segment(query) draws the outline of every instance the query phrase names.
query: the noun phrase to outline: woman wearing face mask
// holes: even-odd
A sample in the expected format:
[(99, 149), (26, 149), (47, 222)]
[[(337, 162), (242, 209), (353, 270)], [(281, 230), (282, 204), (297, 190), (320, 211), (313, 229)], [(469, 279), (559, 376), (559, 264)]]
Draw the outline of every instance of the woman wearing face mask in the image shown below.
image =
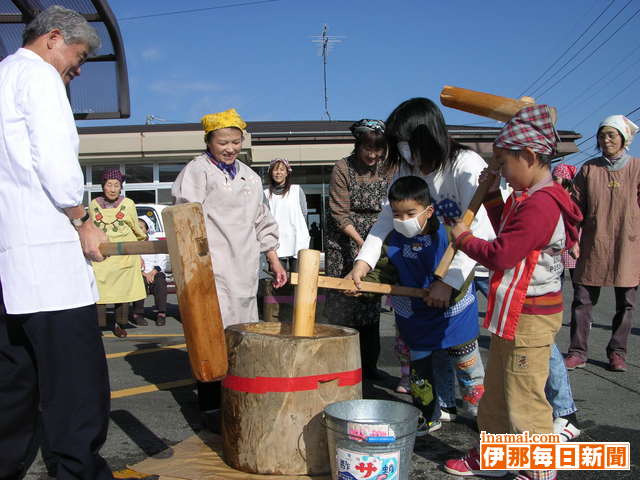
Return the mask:
[(565, 363), (568, 370), (584, 367), (588, 358), (588, 343), (592, 309), (597, 303), (601, 287), (614, 287), (616, 303), (616, 312), (613, 318), (611, 339), (606, 349), (610, 371), (624, 372), (627, 367), (625, 361), (628, 339), (631, 328), (640, 270), (640, 255), (638, 247), (640, 236), (640, 213), (638, 204), (640, 180), (640, 160), (626, 153), (639, 127), (622, 115), (613, 115), (602, 121), (597, 132), (597, 143), (602, 155), (586, 162), (574, 180), (574, 199), (580, 208), (584, 218), (578, 258), (573, 278), (575, 286), (571, 320), (571, 343)]
[[(478, 185), (478, 177), (487, 164), (479, 155), (449, 137), (441, 111), (433, 102), (425, 98), (414, 98), (401, 103), (389, 116), (385, 135), (389, 146), (387, 161), (388, 168), (396, 171), (394, 179), (409, 175), (415, 175), (425, 180), (433, 198), (436, 214), (443, 223), (450, 223), (463, 215)], [(457, 252), (446, 275), (432, 283), (425, 301), (431, 308), (448, 308), (452, 299), (473, 273), (476, 262), (461, 252)], [(350, 277), (359, 285), (361, 280), (376, 264), (380, 256), (383, 240), (393, 228), (393, 218), (390, 206), (386, 204), (358, 254)], [(475, 235), (485, 239), (491, 239), (495, 236), (484, 207), (480, 208), (471, 226)]]
[[(291, 184), (291, 175), (292, 169), (287, 159), (283, 158), (274, 158), (270, 163), (268, 171), (268, 188), (264, 189), (264, 194), (268, 202), (269, 209), (278, 224), (279, 244), (277, 255), (284, 268), (289, 272), (297, 272), (297, 258), (299, 250), (309, 248), (310, 234), (306, 223), (307, 205), (305, 194), (300, 185)], [(283, 286), (275, 295), (270, 282), (265, 284), (265, 302), (269, 305), (267, 321), (292, 321), (293, 289), (290, 285)]]
[[(390, 176), (383, 173), (381, 166), (388, 150), (384, 134), (384, 123), (378, 120), (363, 119), (353, 124), (350, 129), (356, 140), (354, 150), (351, 155), (336, 162), (331, 174), (329, 207), (331, 214), (327, 221), (325, 249), (326, 274), (331, 276), (344, 277), (352, 268), (354, 259), (364, 240), (379, 214), (386, 196)], [(325, 311), (325, 315), (330, 323), (356, 328), (360, 333), (360, 342), (363, 372), (365, 378), (378, 378), (377, 361), (380, 351), (379, 323), (380, 311), (380, 297), (367, 298), (359, 297), (348, 297), (337, 291), (328, 291)]]
[[(139, 255), (112, 256), (101, 262), (92, 263), (100, 296), (97, 305), (99, 326), (106, 326), (106, 304), (115, 304), (115, 315), (114, 334), (119, 337), (127, 337), (125, 328), (128, 323), (129, 309), (129, 302), (134, 302), (146, 297), (145, 287), (141, 274), (141, 260)], [(94, 224), (105, 232), (110, 242), (140, 241), (146, 239), (146, 235), (139, 226), (135, 204), (132, 200), (121, 195), (122, 185), (126, 177), (117, 169), (108, 169), (103, 174), (102, 183), (103, 195), (94, 199), (89, 206), (89, 213)]]

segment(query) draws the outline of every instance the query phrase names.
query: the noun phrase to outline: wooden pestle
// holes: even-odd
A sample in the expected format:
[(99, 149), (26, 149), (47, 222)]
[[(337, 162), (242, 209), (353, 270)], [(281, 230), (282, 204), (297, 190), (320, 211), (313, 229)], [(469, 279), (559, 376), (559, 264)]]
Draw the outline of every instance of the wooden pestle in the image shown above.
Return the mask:
[(318, 279), (320, 266), (320, 251), (309, 249), (303, 249), (298, 252), (298, 276), (300, 280), (295, 289), (294, 306), (293, 335), (310, 337), (314, 335), (314, 331), (317, 300)]

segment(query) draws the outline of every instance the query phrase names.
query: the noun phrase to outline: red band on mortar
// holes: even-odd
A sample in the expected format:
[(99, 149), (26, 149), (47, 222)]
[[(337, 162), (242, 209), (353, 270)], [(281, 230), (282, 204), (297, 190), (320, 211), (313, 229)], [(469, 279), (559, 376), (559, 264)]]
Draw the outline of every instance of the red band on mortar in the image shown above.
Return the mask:
[(362, 369), (355, 369), (357, 370), (299, 377), (290, 378), (286, 377), (260, 377), (250, 378), (231, 375), (227, 375), (222, 382), (224, 388), (240, 392), (257, 394), (290, 392), (316, 390), (320, 382), (321, 383), (338, 380), (338, 386), (350, 386), (358, 384), (362, 381)]

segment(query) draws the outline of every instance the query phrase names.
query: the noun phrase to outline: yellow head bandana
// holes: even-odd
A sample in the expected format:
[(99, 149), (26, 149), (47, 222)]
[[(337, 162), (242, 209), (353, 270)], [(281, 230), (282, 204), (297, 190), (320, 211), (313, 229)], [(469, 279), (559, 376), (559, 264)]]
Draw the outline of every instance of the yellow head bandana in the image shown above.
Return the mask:
[(204, 132), (206, 133), (224, 128), (233, 127), (239, 128), (241, 130), (245, 130), (247, 125), (246, 124), (239, 115), (236, 110), (232, 108), (223, 112), (206, 115), (201, 118), (201, 122)]

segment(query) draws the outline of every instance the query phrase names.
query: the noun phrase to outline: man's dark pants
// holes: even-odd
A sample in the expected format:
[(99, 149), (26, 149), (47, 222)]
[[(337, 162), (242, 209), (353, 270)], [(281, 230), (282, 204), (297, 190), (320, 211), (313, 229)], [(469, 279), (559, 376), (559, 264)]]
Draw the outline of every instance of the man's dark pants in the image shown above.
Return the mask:
[(33, 445), (38, 415), (42, 418), (44, 439), (57, 462), (57, 480), (81, 479), (86, 480), (112, 480), (111, 471), (98, 453), (106, 438), (110, 403), (109, 383), (104, 349), (97, 325), (95, 305), (59, 311), (17, 315), (6, 315), (3, 303), (0, 307), (0, 479), (16, 479), (29, 468), (27, 457)]

